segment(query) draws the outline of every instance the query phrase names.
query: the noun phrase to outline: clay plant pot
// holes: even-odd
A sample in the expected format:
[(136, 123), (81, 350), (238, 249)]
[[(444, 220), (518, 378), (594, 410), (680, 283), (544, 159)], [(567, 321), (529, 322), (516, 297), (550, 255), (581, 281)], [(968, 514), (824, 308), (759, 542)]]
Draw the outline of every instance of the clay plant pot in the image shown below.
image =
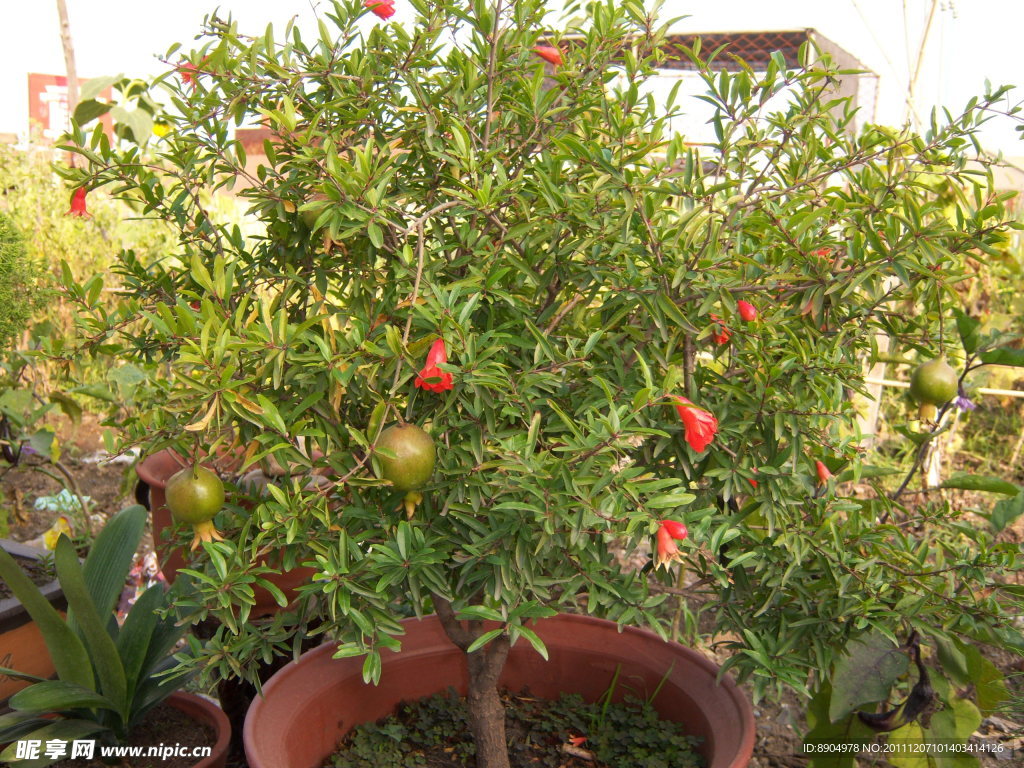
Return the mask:
[(193, 768), (224, 768), (228, 757), (231, 734), (231, 727), (225, 714), (213, 703), (199, 696), (183, 692), (173, 692), (165, 702), (192, 719), (208, 726), (213, 730), (216, 736), (210, 756), (202, 759), (194, 764)]
[[(700, 748), (709, 768), (744, 768), (749, 762), (754, 745), (755, 727), (750, 702), (729, 678), (716, 682), (719, 667), (691, 649), (664, 641), (650, 631), (625, 626), (620, 633), (617, 624), (585, 616), (564, 614), (537, 622), (534, 628), (548, 648), (550, 660), (546, 662), (527, 642), (520, 642), (512, 649), (498, 685), (517, 691), (528, 689), (533, 696), (553, 699), (564, 693), (576, 693), (593, 702), (606, 693), (619, 668), (616, 698), (630, 694), (646, 699), (665, 681), (652, 703), (662, 718), (682, 723), (689, 733), (703, 738)], [(333, 659), (334, 644), (320, 646), (279, 670), (263, 687), (263, 696), (254, 701), (244, 722), (243, 740), (249, 768), (314, 768), (335, 750), (340, 739), (354, 726), (390, 715), (400, 702), (420, 699), (454, 687), (465, 695), (468, 681), (463, 653), (448, 640), (436, 616), (406, 621), (401, 652), (384, 656), (381, 681), (378, 687), (362, 683), (362, 658)]]
[[(136, 490), (136, 498), (150, 510), (154, 545), (164, 576), (172, 584), (177, 571), (188, 566), (180, 548), (170, 548), (162, 533), (174, 525), (170, 511), (166, 505), (165, 489), (168, 480), (186, 464), (174, 451), (164, 450), (147, 457), (135, 467), (140, 483)], [(315, 569), (300, 566), (279, 574), (273, 574), (263, 577), (281, 589), (290, 603), (297, 597), (297, 588), (307, 583), (315, 573)], [(259, 587), (254, 587), (254, 597), (256, 604), (252, 607), (250, 617), (255, 619), (273, 615), (281, 608), (268, 591)], [(261, 560), (259, 564), (264, 565), (268, 562)]]
[[(40, 630), (17, 598), (11, 597), (0, 600), (0, 666), (45, 678), (53, 677), (55, 670)], [(46, 555), (45, 551), (6, 539), (0, 539), (0, 546), (16, 559), (29, 560), (39, 560)], [(10, 696), (30, 684), (0, 674), (0, 713), (7, 710), (6, 703)], [(55, 608), (62, 611), (66, 609), (66, 601), (60, 585), (55, 578), (51, 581), (38, 587)]]

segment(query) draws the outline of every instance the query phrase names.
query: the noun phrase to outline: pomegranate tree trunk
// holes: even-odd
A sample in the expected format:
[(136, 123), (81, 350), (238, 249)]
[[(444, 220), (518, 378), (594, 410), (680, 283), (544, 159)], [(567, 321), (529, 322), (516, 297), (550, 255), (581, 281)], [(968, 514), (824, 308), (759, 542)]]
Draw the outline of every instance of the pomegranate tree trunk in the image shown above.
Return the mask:
[[(476, 768), (509, 768), (509, 762), (505, 726), (505, 710), (499, 696), (497, 684), (507, 658), (510, 646), (507, 636), (501, 635), (481, 648), (466, 654), (469, 682), (467, 698), (471, 730), (476, 750)], [(449, 602), (435, 595), (434, 599), (436, 610), (446, 634), (455, 645), (466, 652), (473, 642), (484, 633), (483, 623), (479, 621), (460, 622), (456, 620), (454, 610)]]

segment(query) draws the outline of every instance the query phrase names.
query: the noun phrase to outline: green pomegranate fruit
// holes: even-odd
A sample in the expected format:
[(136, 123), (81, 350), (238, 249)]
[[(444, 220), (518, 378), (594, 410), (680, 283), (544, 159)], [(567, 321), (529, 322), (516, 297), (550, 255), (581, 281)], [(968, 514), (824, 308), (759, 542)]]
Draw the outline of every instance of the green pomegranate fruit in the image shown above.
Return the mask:
[(216, 473), (202, 466), (185, 467), (172, 476), (167, 482), (165, 489), (166, 504), (176, 522), (191, 524), (195, 533), (191, 546), (194, 551), (202, 541), (223, 540), (211, 521), (223, 506), (225, 499), (224, 485)]
[[(322, 207), (308, 209), (304, 209), (300, 211), (300, 217), (309, 230), (313, 230), (320, 215), (323, 211)], [(306, 199), (307, 203), (326, 201), (330, 199), (324, 193), (314, 193)]]
[(920, 403), (920, 415), (923, 421), (935, 419), (936, 408), (952, 400), (958, 392), (959, 378), (955, 370), (947, 364), (942, 356), (918, 366), (913, 372), (910, 381), (910, 391), (915, 400)]
[(389, 427), (382, 432), (375, 445), (394, 454), (395, 459), (378, 454), (377, 458), (380, 464), (382, 477), (391, 482), (396, 489), (403, 491), (415, 491), (427, 483), (433, 473), (435, 462), (435, 447), (433, 441), (425, 431), (413, 424), (400, 424)]

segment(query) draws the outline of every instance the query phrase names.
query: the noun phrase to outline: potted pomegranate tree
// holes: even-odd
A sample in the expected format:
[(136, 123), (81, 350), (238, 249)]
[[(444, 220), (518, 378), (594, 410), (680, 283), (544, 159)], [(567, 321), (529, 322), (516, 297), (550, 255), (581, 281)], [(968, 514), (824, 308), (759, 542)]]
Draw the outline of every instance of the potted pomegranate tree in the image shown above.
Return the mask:
[[(320, 635), (369, 684), (382, 683), (408, 629), (401, 618), (429, 614), (463, 659), (479, 768), (508, 765), (498, 684), (511, 653), (547, 653), (542, 620), (566, 609), (666, 633), (665, 591), (696, 597), (733, 653), (726, 664), (763, 694), (776, 686), (827, 692), (839, 661), (866, 636), (901, 640), (913, 631), (930, 643), (1016, 642), (1000, 628), (1008, 599), (994, 577), (1013, 557), (984, 531), (936, 514), (911, 527), (899, 498), (846, 496), (841, 480), (865, 475), (852, 402), (877, 333), (930, 357), (964, 360), (949, 327), (966, 255), (985, 248), (1009, 226), (1002, 199), (977, 180), (975, 198), (957, 194), (975, 152), (971, 137), (1005, 92), (989, 93), (937, 124), (928, 136), (869, 125), (855, 131), (852, 112), (831, 90), (842, 73), (808, 45), (801, 64), (773, 57), (765, 73), (725, 72), (690, 50), (706, 86), (717, 141), (697, 147), (671, 132), (669, 118), (682, 106), (648, 97), (645, 85), (664, 61), (667, 29), (634, 0), (569, 8), (565, 19), (551, 18), (540, 1), (338, 0), (309, 39), (295, 27), (251, 36), (223, 18), (209, 17), (198, 49), (173, 49), (145, 104), (165, 100), (161, 135), (128, 147), (110, 145), (99, 128), (76, 127), (69, 146), (84, 162), (65, 172), (72, 186), (107, 188), (178, 234), (177, 251), (158, 263), (123, 255), (119, 313), (102, 317), (72, 285), (88, 328), (109, 328), (123, 355), (153, 364), (153, 404), (126, 419), (128, 438), (151, 451), (170, 446), (191, 463), (235, 445), (244, 458), (238, 471), (222, 473), (229, 499), (192, 557), (200, 595), (192, 608), (222, 625), (193, 655), (214, 675), (252, 677), (256, 661)], [(315, 571), (289, 617), (246, 622), (267, 553)], [(230, 501), (242, 475), (271, 460), (285, 471), (250, 510)], [(244, 229), (217, 217), (209, 195), (233, 190), (252, 220)], [(883, 696), (849, 697), (836, 720), (883, 699), (910, 678), (894, 675)], [(331, 722), (326, 702), (287, 721)], [(648, 568), (624, 567), (622, 558), (650, 551)], [(696, 628), (695, 607), (683, 605), (679, 626)], [(400, 5), (414, 21), (401, 26), (389, 17)], [(907, 430), (927, 442), (931, 427), (914, 422)], [(263, 139), (243, 146), (242, 126)]]

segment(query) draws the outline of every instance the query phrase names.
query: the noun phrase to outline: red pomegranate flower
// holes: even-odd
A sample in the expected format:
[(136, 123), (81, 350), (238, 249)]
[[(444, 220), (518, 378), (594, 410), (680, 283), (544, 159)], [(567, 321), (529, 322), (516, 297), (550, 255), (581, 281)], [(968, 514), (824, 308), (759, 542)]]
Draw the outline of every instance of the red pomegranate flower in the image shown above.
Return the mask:
[(685, 397), (675, 395), (671, 397), (677, 401), (676, 409), (684, 425), (685, 437), (692, 449), (699, 453), (704, 451), (713, 440), (718, 428), (717, 418), (710, 412), (696, 406)]
[(381, 19), (386, 20), (393, 16), (395, 12), (394, 4), (393, 0), (364, 0), (364, 7), (370, 10)]
[(663, 567), (667, 569), (671, 563), (681, 558), (682, 554), (678, 548), (677, 544), (670, 531), (663, 522), (658, 529), (656, 537), (656, 545), (655, 568)]
[(722, 321), (720, 317), (715, 314), (711, 314), (710, 317), (715, 324), (713, 334), (713, 338), (716, 344), (721, 345), (727, 344), (731, 336), (731, 332), (728, 328)]
[(179, 71), (183, 84), (194, 84), (195, 80), (195, 74), (197, 67), (190, 62), (185, 62), (179, 66)]
[(65, 215), (83, 217), (89, 217), (90, 215), (87, 210), (86, 201), (87, 191), (85, 187), (80, 187), (75, 189), (71, 198), (70, 207)]
[(441, 337), (434, 341), (429, 351), (424, 366), (418, 374), (414, 383), (416, 387), (437, 393), (453, 389), (453, 377), (451, 373), (443, 372), (438, 366), (447, 362), (446, 345)]
[(825, 464), (820, 460), (816, 460), (815, 464), (819, 485), (826, 486), (833, 475)]
[(758, 317), (758, 311), (752, 304), (744, 300), (739, 300), (737, 303), (739, 314), (743, 321), (748, 322), (754, 322)]
[(533, 52), (554, 66), (561, 66), (563, 63), (563, 58), (561, 50), (553, 46), (542, 45), (533, 47)]

